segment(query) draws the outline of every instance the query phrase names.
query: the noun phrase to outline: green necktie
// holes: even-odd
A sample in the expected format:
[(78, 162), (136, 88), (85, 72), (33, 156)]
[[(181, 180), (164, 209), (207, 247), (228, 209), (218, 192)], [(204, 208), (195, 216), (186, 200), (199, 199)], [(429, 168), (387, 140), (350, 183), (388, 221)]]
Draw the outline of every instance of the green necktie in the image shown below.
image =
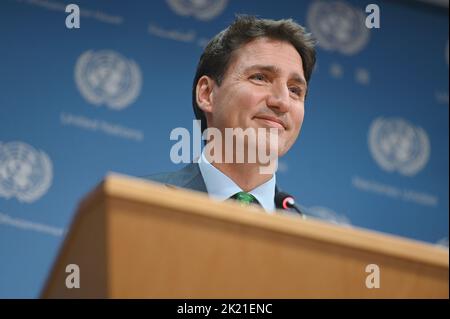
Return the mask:
[(260, 205), (260, 203), (258, 201), (252, 194), (244, 192), (239, 192), (229, 198), (236, 200), (243, 206), (247, 206), (251, 204), (256, 204)]

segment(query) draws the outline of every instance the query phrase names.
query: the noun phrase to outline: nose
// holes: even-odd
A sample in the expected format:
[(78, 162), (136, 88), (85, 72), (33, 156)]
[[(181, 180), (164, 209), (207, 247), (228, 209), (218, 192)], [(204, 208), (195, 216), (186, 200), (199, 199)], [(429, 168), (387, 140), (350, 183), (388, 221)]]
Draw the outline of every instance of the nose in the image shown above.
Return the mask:
[(290, 106), (290, 102), (289, 91), (286, 85), (273, 85), (272, 90), (267, 98), (267, 106), (277, 113), (287, 113), (289, 110)]

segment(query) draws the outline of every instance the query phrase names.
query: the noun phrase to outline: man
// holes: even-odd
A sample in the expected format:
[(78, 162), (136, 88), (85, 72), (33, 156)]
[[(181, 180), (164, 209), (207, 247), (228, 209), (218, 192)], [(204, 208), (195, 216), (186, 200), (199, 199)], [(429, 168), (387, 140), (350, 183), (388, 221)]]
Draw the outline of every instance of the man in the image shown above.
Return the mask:
[[(299, 134), (304, 116), (304, 106), (307, 88), (315, 62), (314, 42), (301, 26), (290, 20), (275, 21), (247, 16), (238, 16), (230, 26), (215, 36), (206, 47), (199, 61), (193, 85), (192, 99), (195, 115), (201, 122), (202, 133), (213, 128), (223, 135), (219, 138), (209, 136), (198, 163), (192, 163), (177, 172), (152, 176), (149, 179), (170, 185), (208, 193), (210, 197), (219, 200), (225, 200), (231, 198), (248, 203), (257, 203), (270, 213), (281, 206), (275, 204), (275, 196), (278, 191), (274, 169), (269, 173), (261, 173), (261, 160), (249, 161), (249, 149), (269, 151), (274, 151), (276, 158), (285, 154), (295, 142)], [(242, 136), (233, 137), (233, 141), (243, 141), (245, 162), (237, 161), (237, 154), (232, 154), (233, 161), (226, 161), (222, 152), (230, 141), (224, 141), (227, 128), (247, 130), (255, 132), (257, 139), (256, 144)], [(276, 143), (264, 141), (260, 142), (259, 137), (275, 137)], [(236, 146), (232, 149), (237, 152)]]

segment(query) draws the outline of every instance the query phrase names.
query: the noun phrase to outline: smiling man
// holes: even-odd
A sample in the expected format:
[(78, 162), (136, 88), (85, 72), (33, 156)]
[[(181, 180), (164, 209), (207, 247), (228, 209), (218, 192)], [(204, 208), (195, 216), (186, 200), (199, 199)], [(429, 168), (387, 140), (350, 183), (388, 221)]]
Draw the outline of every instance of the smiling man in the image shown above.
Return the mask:
[[(200, 59), (193, 84), (192, 101), (195, 114), (201, 125), (202, 132), (207, 136), (206, 145), (198, 162), (190, 164), (178, 172), (150, 176), (152, 180), (179, 187), (205, 192), (211, 197), (218, 200), (235, 199), (243, 203), (256, 203), (269, 212), (281, 207), (274, 202), (277, 191), (275, 169), (268, 173), (261, 173), (261, 160), (250, 161), (249, 150), (269, 152), (277, 158), (282, 156), (292, 147), (300, 132), (304, 117), (304, 107), (307, 88), (315, 62), (314, 41), (304, 28), (291, 20), (281, 20), (277, 21), (246, 16), (238, 16), (230, 26), (215, 36), (206, 47)], [(254, 132), (255, 142), (247, 135), (238, 134), (231, 139), (227, 138), (227, 129), (249, 132)], [(235, 147), (242, 142), (245, 161), (237, 161), (237, 153), (242, 152)], [(226, 148), (231, 143), (233, 152), (232, 161), (225, 160)], [(208, 133), (209, 128), (221, 133), (219, 138)]]

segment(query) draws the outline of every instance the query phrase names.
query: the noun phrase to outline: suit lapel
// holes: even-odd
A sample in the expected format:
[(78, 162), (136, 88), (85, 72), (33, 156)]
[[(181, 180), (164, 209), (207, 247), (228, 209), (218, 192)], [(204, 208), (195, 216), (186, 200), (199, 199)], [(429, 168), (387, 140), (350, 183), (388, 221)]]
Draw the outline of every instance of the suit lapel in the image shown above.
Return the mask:
[(177, 175), (177, 180), (172, 182), (171, 184), (184, 188), (189, 189), (196, 191), (207, 193), (207, 189), (203, 178), (200, 171), (199, 167), (197, 163), (191, 163), (179, 171)]

